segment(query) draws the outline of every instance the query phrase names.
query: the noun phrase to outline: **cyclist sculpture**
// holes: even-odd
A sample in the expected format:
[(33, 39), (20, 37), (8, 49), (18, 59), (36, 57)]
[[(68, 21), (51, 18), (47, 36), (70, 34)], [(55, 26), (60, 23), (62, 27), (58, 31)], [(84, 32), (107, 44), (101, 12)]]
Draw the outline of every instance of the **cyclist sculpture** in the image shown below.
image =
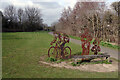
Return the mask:
[(65, 59), (66, 58), (70, 58), (71, 56), (71, 48), (68, 46), (65, 47), (65, 44), (68, 43), (69, 43), (69, 38), (65, 33), (57, 32), (52, 33), (54, 34), (54, 39), (50, 44), (50, 45), (54, 45), (52, 44), (55, 43), (55, 46), (51, 46), (48, 51), (48, 57), (61, 58)]
[(81, 37), (82, 47), (82, 55), (89, 55), (90, 45), (91, 40), (92, 42), (92, 38), (91, 34), (87, 28), (86, 27), (83, 34), (81, 34), (80, 39)]

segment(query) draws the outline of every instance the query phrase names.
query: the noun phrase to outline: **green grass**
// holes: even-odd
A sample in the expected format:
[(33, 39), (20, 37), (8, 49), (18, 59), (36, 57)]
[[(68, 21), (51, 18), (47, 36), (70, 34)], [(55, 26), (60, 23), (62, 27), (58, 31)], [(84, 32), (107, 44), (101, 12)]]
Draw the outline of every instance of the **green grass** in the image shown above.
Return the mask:
[[(108, 72), (104, 73), (94, 72), (84, 72), (77, 70), (73, 70), (62, 68), (57, 68), (49, 66), (48, 66), (44, 64), (39, 63), (40, 59), (40, 57), (47, 56), (47, 52), (49, 47), (50, 47), (50, 43), (53, 39), (53, 36), (48, 34), (49, 33), (45, 32), (41, 31), (43, 32), (23, 32), (7, 33), (3, 33), (2, 36), (2, 77), (5, 78), (102, 78), (113, 78), (118, 77), (117, 72)], [(69, 43), (71, 44), (66, 44), (70, 46), (72, 50), (72, 54), (80, 54), (81, 50), (81, 49), (80, 45), (75, 45), (77, 44)], [(46, 58), (47, 60), (47, 57)]]
[[(113, 45), (108, 42), (101, 41), (100, 44), (101, 45), (107, 47), (113, 48), (116, 49), (120, 49), (120, 46), (116, 45)], [(72, 36), (69, 37), (75, 39), (80, 40), (80, 37)], [(93, 43), (94, 39), (90, 42)]]
[(105, 42), (101, 41), (100, 45), (107, 47), (108, 47), (116, 49), (120, 49), (120, 46), (116, 45), (113, 45), (108, 42)]
[(70, 35), (69, 37), (74, 39), (81, 40), (80, 37), (72, 36)]

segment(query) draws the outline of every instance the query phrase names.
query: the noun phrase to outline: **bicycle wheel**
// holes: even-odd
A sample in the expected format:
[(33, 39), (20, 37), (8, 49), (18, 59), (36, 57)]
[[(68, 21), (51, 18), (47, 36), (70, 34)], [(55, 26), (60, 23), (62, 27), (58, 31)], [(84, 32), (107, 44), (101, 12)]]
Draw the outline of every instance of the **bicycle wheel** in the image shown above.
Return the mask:
[(48, 53), (48, 57), (55, 58), (56, 58), (57, 54), (56, 55), (56, 50), (54, 46), (53, 46), (49, 48)]
[(64, 58), (70, 58), (71, 56), (71, 48), (67, 46), (63, 49), (63, 54), (64, 52), (63, 57)]
[(59, 55), (59, 47), (56, 48), (53, 46), (49, 48), (48, 53), (48, 57), (54, 58), (58, 58), (59, 57), (58, 53)]

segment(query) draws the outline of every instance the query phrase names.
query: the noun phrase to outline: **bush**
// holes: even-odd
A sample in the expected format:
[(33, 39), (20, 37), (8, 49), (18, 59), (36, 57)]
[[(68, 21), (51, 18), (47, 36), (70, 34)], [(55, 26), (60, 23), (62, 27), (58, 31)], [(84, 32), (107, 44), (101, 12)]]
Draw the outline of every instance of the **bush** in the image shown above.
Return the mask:
[(56, 63), (61, 63), (61, 60), (57, 60)]
[(77, 64), (76, 65), (73, 61), (72, 64), (71, 62), (72, 66), (76, 66)]
[(54, 62), (58, 60), (54, 58), (53, 58), (50, 57), (49, 59), (48, 57), (46, 61), (49, 61)]

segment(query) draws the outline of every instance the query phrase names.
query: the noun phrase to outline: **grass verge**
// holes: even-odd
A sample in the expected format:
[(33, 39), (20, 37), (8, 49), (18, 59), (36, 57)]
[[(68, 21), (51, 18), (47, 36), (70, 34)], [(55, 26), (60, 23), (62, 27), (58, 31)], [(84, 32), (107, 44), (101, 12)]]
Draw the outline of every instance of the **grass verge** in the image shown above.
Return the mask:
[[(108, 42), (101, 41), (100, 44), (101, 45), (107, 47), (113, 48), (116, 49), (120, 49), (120, 46), (116, 45), (113, 45)], [(80, 37), (72, 36), (69, 37), (75, 39), (80, 40)], [(94, 39), (90, 42), (93, 43)]]
[[(85, 72), (77, 70), (74, 70), (62, 68), (57, 68), (45, 65), (41, 63), (39, 63), (40, 59), (40, 57), (44, 58), (43, 56), (47, 56), (47, 53), (50, 46), (50, 42), (53, 40), (53, 36), (48, 34), (49, 33), (45, 32), (41, 31), (43, 32), (23, 32), (7, 33), (3, 33), (2, 36), (2, 77), (5, 78), (114, 78), (118, 77), (118, 72), (108, 72), (104, 73), (94, 72)], [(66, 44), (71, 47), (72, 51), (72, 55), (75, 54), (80, 53), (82, 49), (81, 49), (80, 45), (73, 44), (73, 43)], [(47, 57), (45, 57), (46, 60)]]

